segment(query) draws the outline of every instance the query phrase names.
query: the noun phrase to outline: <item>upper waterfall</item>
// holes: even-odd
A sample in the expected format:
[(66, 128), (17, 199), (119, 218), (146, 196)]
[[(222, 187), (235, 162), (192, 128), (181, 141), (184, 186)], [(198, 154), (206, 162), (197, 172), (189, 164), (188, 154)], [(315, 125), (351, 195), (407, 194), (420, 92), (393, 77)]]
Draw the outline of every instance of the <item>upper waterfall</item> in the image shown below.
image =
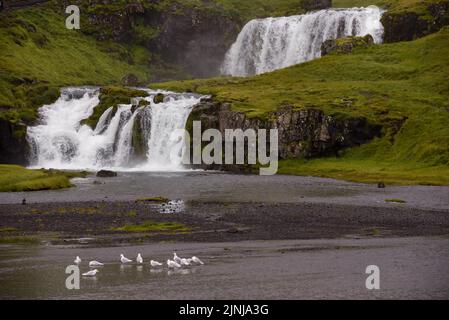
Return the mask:
[(364, 36), (368, 34), (373, 36), (375, 43), (381, 43), (383, 36), (383, 27), (380, 21), (383, 11), (374, 5), (365, 8), (333, 9), (322, 10), (302, 15), (285, 17), (260, 19), (253, 20), (247, 23), (232, 46), (227, 53), (221, 69), (222, 74), (234, 76), (248, 76), (272, 71), (321, 57), (321, 45), (325, 40), (338, 38), (346, 36)]
[[(139, 170), (143, 171), (176, 170), (181, 169), (182, 153), (185, 141), (174, 135), (178, 129), (184, 129), (188, 117), (193, 106), (200, 102), (201, 97), (191, 94), (179, 94), (170, 92), (145, 90), (150, 95), (146, 97), (136, 97), (132, 104), (124, 104), (109, 107), (100, 118), (95, 128), (91, 128), (87, 125), (83, 125), (82, 121), (90, 116), (99, 102), (99, 88), (67, 88), (62, 90), (60, 98), (53, 104), (44, 106), (39, 110), (41, 123), (28, 128), (27, 136), (31, 149), (31, 166), (38, 167), (65, 169), (93, 169), (110, 168), (118, 170)], [(154, 103), (153, 98), (157, 93), (164, 93), (165, 97), (162, 103)], [(139, 106), (140, 100), (146, 100), (149, 106)]]

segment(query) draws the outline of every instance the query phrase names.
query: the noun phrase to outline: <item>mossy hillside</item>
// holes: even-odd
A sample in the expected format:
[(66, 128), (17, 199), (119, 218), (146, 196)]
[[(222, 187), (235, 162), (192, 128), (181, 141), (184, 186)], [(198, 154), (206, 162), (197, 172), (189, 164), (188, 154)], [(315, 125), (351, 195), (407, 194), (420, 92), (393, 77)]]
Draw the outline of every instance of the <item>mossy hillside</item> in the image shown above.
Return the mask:
[(31, 170), (20, 166), (10, 165), (0, 165), (0, 192), (9, 192), (47, 190), (66, 188), (71, 187), (70, 179), (76, 177), (84, 177), (88, 174), (85, 172), (64, 172), (53, 170)]
[[(262, 117), (281, 106), (290, 105), (296, 108), (318, 108), (330, 115), (336, 114), (366, 118), (373, 123), (381, 123), (384, 127), (383, 137), (361, 147), (348, 150), (343, 157), (329, 164), (338, 166), (350, 161), (364, 164), (369, 167), (377, 163), (402, 163), (420, 167), (421, 176), (426, 171), (425, 166), (438, 166), (443, 169), (449, 167), (449, 130), (448, 103), (449, 87), (448, 77), (449, 71), (449, 28), (444, 28), (438, 33), (410, 42), (380, 45), (367, 48), (356, 48), (351, 55), (332, 55), (313, 61), (271, 73), (249, 78), (218, 78), (207, 80), (183, 81), (151, 85), (152, 88), (169, 89), (179, 91), (192, 91), (204, 94), (212, 94), (217, 101), (230, 102), (234, 110), (244, 112), (251, 117)], [(324, 172), (329, 170), (329, 166), (325, 168), (320, 163), (312, 162), (312, 166), (322, 167)], [(288, 172), (294, 172), (290, 161)], [(298, 166), (304, 165), (298, 162)]]
[[(135, 58), (133, 64), (127, 61), (118, 52), (129, 52), (124, 46), (114, 43), (97, 41), (77, 30), (69, 30), (65, 28), (65, 15), (54, 10), (50, 4), (47, 5), (1, 13), (0, 26), (0, 36), (2, 40), (0, 44), (0, 105), (0, 117), (15, 122), (24, 121), (28, 123), (33, 121), (37, 115), (37, 109), (41, 106), (55, 101), (59, 94), (59, 88), (64, 86), (81, 85), (101, 85), (119, 83), (124, 75), (131, 72), (135, 74), (143, 81), (149, 78), (148, 66), (135, 63), (140, 60)], [(147, 50), (142, 48), (134, 51), (142, 55)]]
[(366, 7), (370, 5), (375, 5), (386, 9), (392, 13), (411, 12), (415, 12), (420, 14), (424, 13), (428, 13), (428, 8), (431, 4), (447, 2), (447, 0), (333, 0), (332, 3), (333, 7), (339, 8), (362, 7)]

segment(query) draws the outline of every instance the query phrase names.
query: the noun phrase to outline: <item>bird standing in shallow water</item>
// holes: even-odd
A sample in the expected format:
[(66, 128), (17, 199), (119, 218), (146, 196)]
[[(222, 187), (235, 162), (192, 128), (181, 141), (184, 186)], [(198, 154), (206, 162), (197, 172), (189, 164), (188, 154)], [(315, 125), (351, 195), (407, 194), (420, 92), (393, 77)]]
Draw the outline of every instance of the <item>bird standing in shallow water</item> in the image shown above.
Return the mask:
[(82, 260), (81, 260), (79, 256), (76, 256), (76, 257), (74, 261), (75, 264), (80, 264)]
[(128, 263), (132, 262), (133, 261), (127, 258), (122, 254), (121, 253), (120, 258), (121, 263), (125, 264)]
[(143, 262), (143, 259), (140, 253), (138, 253), (138, 255), (136, 259), (136, 262), (140, 264), (144, 263)]
[(150, 263), (151, 266), (154, 267), (159, 267), (163, 265), (163, 264), (157, 261), (153, 260), (151, 260)]
[(97, 269), (93, 269), (95, 270), (92, 270), (82, 274), (82, 276), (95, 276), (99, 271)]
[(190, 264), (189, 259), (181, 258), (181, 265), (184, 266), (189, 266)]
[(170, 268), (180, 268), (181, 266), (180, 264), (176, 262), (171, 260), (167, 260), (167, 266)]
[(204, 265), (204, 264), (200, 259), (195, 256), (194, 256), (190, 259), (192, 259), (192, 261), (198, 264)]
[(178, 256), (176, 252), (174, 252), (174, 256), (173, 261), (174, 261), (179, 264), (181, 264), (181, 260), (183, 260)]
[(94, 267), (103, 266), (104, 264), (100, 262), (96, 261), (90, 261), (89, 263), (89, 267)]

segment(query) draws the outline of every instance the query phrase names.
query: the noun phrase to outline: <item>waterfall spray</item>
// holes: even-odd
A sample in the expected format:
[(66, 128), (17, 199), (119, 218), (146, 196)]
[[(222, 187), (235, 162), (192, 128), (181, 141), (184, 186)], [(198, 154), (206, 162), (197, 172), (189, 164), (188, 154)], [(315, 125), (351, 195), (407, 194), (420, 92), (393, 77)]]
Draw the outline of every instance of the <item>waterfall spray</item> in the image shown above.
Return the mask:
[(383, 27), (380, 21), (382, 14), (382, 10), (375, 6), (370, 6), (366, 8), (334, 9), (322, 10), (302, 15), (285, 17), (260, 19), (253, 20), (247, 23), (226, 55), (221, 71), (223, 75), (240, 76), (247, 76), (269, 72), (321, 57), (321, 45), (325, 40), (348, 36), (363, 36), (370, 34), (374, 39), (375, 43), (382, 43)]
[[(179, 153), (184, 143), (183, 141), (171, 141), (172, 133), (178, 129), (184, 129), (189, 114), (194, 105), (200, 102), (201, 97), (191, 94), (179, 94), (168, 92), (146, 90), (150, 96), (135, 98), (135, 104), (140, 100), (147, 100), (150, 105), (136, 108), (131, 104), (124, 104), (110, 107), (103, 113), (94, 129), (82, 124), (82, 121), (90, 116), (99, 102), (99, 88), (67, 88), (62, 90), (60, 98), (53, 104), (44, 106), (39, 110), (41, 121), (39, 125), (28, 128), (27, 137), (31, 147), (31, 163), (33, 167), (39, 167), (65, 169), (88, 169), (95, 170), (103, 168), (109, 168), (117, 170), (178, 170), (182, 168), (180, 162), (173, 163), (170, 153)], [(157, 104), (153, 102), (154, 95), (161, 92), (165, 94), (164, 102)], [(136, 146), (145, 151), (143, 157), (136, 157)]]

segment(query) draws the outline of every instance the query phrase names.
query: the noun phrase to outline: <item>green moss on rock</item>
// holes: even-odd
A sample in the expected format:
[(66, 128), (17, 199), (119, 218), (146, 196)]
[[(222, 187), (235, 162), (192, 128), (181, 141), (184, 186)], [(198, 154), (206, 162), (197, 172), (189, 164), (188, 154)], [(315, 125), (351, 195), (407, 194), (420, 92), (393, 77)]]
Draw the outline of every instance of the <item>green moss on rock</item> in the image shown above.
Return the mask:
[(93, 129), (95, 128), (101, 116), (108, 108), (113, 107), (113, 115), (117, 109), (117, 105), (122, 104), (128, 104), (131, 102), (131, 98), (138, 97), (145, 97), (149, 95), (146, 91), (114, 86), (107, 86), (100, 89), (100, 102), (94, 109), (94, 111), (90, 117), (82, 121), (82, 124), (85, 124), (89, 126)]

